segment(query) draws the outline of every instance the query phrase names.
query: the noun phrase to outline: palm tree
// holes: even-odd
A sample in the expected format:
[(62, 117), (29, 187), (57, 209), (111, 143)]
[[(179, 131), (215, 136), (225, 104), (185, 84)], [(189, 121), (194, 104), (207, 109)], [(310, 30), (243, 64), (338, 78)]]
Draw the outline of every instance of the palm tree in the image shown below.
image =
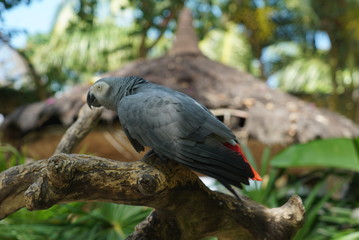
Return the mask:
[(245, 36), (237, 25), (232, 22), (226, 24), (225, 29), (215, 29), (209, 32), (205, 37), (200, 43), (200, 48), (203, 53), (207, 56), (212, 59), (234, 67), (240, 70), (249, 72), (255, 75), (259, 75), (259, 68), (255, 66), (254, 62), (255, 60), (252, 53), (250, 45)]
[(304, 92), (313, 94), (316, 93), (324, 93), (328, 94), (332, 91), (332, 87), (330, 83), (330, 66), (325, 59), (327, 53), (324, 51), (317, 51), (316, 54), (309, 54), (304, 50), (305, 46), (292, 42), (282, 42), (269, 46), (266, 50), (267, 60), (272, 72), (271, 81), (275, 80), (274, 85), (286, 91), (294, 93), (299, 92)]
[(297, 14), (297, 19), (305, 19), (301, 23), (305, 29), (304, 42), (311, 33), (313, 41), (308, 43), (315, 53), (316, 47), (315, 37), (318, 32), (323, 32), (328, 35), (330, 42), (330, 48), (326, 54), (324, 59), (330, 67), (330, 71), (329, 76), (331, 88), (331, 109), (338, 109), (338, 94), (345, 92), (353, 92), (358, 86), (354, 77), (356, 72), (358, 72), (359, 56), (359, 52), (357, 47), (359, 44), (359, 20), (356, 13), (359, 9), (359, 2), (348, 0), (334, 1), (330, 5), (318, 0), (305, 1), (293, 0), (287, 0), (288, 7)]

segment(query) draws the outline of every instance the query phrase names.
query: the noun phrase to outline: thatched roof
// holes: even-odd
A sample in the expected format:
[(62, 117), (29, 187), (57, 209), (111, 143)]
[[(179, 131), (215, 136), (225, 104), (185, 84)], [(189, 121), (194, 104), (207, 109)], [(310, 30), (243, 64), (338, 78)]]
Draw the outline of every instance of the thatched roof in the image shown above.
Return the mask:
[(286, 93), (270, 88), (262, 81), (248, 74), (233, 68), (211, 60), (206, 57), (199, 51), (196, 37), (191, 22), (191, 13), (187, 10), (182, 13), (175, 43), (169, 54), (156, 59), (142, 60), (135, 61), (116, 71), (108, 73), (104, 76), (120, 76), (137, 75), (143, 77), (152, 82), (164, 85), (186, 93), (211, 109), (225, 108), (229, 115), (239, 109), (248, 112), (244, 130), (247, 134), (267, 144), (303, 142), (318, 138), (345, 137), (359, 136), (359, 128), (350, 120), (336, 113), (318, 108), (313, 104), (308, 103)]
[[(234, 128), (244, 124), (242, 131), (244, 135), (255, 138), (266, 144), (289, 144), (297, 142), (306, 142), (313, 139), (322, 138), (359, 136), (359, 127), (348, 119), (336, 113), (318, 108), (313, 104), (308, 103), (290, 95), (268, 87), (264, 82), (248, 74), (209, 59), (202, 54), (198, 48), (197, 38), (191, 24), (192, 20), (190, 12), (185, 9), (180, 17), (176, 40), (172, 49), (167, 55), (155, 59), (137, 60), (115, 71), (106, 74), (103, 76), (124, 76), (135, 75), (140, 76), (148, 80), (183, 92), (191, 96), (214, 111)], [(6, 126), (16, 126), (22, 131), (28, 131), (40, 126), (43, 122), (42, 117), (47, 116), (47, 121), (55, 116), (61, 123), (68, 124), (76, 118), (77, 111), (84, 102), (84, 96), (88, 87), (79, 87), (76, 95), (72, 92), (67, 96), (55, 100), (49, 104), (45, 102), (32, 104), (24, 107), (8, 117), (5, 122)], [(107, 112), (107, 120), (115, 116)]]

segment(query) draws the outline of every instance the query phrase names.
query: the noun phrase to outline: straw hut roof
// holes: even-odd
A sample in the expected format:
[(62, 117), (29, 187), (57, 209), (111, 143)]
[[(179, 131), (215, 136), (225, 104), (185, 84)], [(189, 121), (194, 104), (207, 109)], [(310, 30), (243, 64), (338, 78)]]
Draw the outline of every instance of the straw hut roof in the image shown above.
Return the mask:
[(338, 137), (351, 137), (359, 135), (359, 128), (350, 120), (336, 113), (323, 109), (318, 108), (313, 104), (308, 103), (286, 93), (270, 88), (262, 81), (249, 74), (211, 60), (204, 56), (199, 50), (197, 37), (192, 26), (192, 19), (190, 11), (186, 9), (181, 14), (174, 45), (168, 54), (160, 58), (135, 61), (118, 70), (105, 74), (105, 76), (120, 76), (137, 75), (143, 77), (152, 82), (164, 85), (183, 92), (191, 96), (209, 108), (214, 110), (215, 115), (221, 115), (225, 118), (231, 116), (243, 119), (237, 123), (244, 126), (243, 131), (249, 136), (256, 138), (265, 144), (284, 144), (300, 142), (306, 142), (312, 139)]
[[(137, 75), (155, 83), (161, 84), (176, 90), (181, 91), (191, 96), (212, 110), (217, 116), (234, 129), (240, 129), (240, 135), (256, 139), (263, 143), (271, 145), (278, 144), (284, 144), (301, 143), (320, 138), (345, 137), (359, 136), (359, 128), (350, 120), (336, 113), (323, 109), (317, 108), (314, 104), (308, 103), (286, 93), (270, 88), (262, 81), (248, 74), (233, 68), (211, 60), (202, 54), (198, 47), (198, 40), (192, 25), (192, 19), (190, 11), (185, 9), (181, 14), (174, 44), (169, 53), (164, 56), (154, 59), (142, 59), (132, 62), (117, 70), (103, 75), (104, 76), (122, 76)], [(19, 109), (7, 117), (3, 128), (15, 127), (19, 133), (27, 132), (52, 122), (56, 122), (67, 125), (73, 122), (81, 105), (85, 102), (84, 96), (89, 86), (78, 86), (61, 98), (48, 100), (44, 102), (31, 104)], [(103, 120), (111, 121), (117, 117), (111, 112), (104, 112)]]

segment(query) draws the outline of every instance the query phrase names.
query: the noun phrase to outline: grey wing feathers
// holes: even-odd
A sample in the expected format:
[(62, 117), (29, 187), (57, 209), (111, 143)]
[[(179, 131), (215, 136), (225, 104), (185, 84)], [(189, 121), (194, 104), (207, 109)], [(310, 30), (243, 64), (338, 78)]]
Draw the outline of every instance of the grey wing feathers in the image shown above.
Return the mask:
[[(231, 184), (241, 188), (241, 183), (248, 184), (248, 177), (254, 177), (249, 165), (236, 153), (225, 147), (222, 143), (231, 139), (235, 139), (233, 133), (202, 106), (190, 98), (181, 94), (169, 95), (165, 93), (162, 96), (150, 94), (145, 92), (128, 96), (122, 99), (118, 107), (118, 112), (121, 123), (128, 132), (126, 134), (136, 141), (141, 145), (151, 147), (158, 154), (175, 160), (197, 171), (217, 179), (227, 187)], [(138, 146), (131, 141), (137, 151)]]
[(171, 141), (182, 138), (191, 139), (197, 141), (203, 141), (208, 135), (213, 134), (225, 139), (234, 139), (235, 137), (229, 129), (218, 121), (214, 116), (210, 114), (200, 105), (188, 97), (184, 98), (182, 95), (176, 96), (171, 96), (167, 95), (163, 96), (150, 95), (146, 93), (133, 94), (122, 99), (118, 107), (118, 112), (121, 123), (127, 129), (130, 136), (135, 139), (143, 145), (154, 147), (157, 145), (162, 145), (167, 141)]
[[(248, 184), (248, 177), (253, 177), (253, 174), (249, 165), (234, 152), (230, 150), (223, 145), (219, 144), (216, 139), (210, 137), (203, 143), (197, 143), (192, 146), (182, 141), (176, 141), (176, 151), (175, 160), (187, 165), (195, 170), (213, 177), (219, 180), (223, 178), (223, 182), (227, 182), (240, 188), (242, 183)], [(199, 165), (201, 169), (196, 169)], [(191, 159), (193, 161), (187, 161)]]

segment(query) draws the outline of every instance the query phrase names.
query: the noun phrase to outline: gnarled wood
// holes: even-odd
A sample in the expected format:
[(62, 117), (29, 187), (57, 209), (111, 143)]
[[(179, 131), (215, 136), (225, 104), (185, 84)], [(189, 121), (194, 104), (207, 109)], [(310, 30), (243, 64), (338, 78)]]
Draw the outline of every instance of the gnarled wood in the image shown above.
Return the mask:
[(289, 239), (300, 227), (303, 220), (304, 211), (300, 197), (294, 196), (282, 207), (274, 209), (268, 209), (263, 206), (243, 197), (239, 200), (224, 194), (211, 191), (188, 169), (170, 160), (166, 161), (160, 159), (155, 156), (146, 157), (140, 161), (128, 163), (85, 155), (57, 154), (50, 158), (48, 162), (40, 161), (25, 165), (12, 168), (0, 174), (1, 187), (0, 192), (0, 217), (3, 218), (22, 207), (32, 210), (46, 209), (58, 203), (77, 201), (101, 201), (135, 205), (145, 205), (156, 209), (145, 221), (139, 225), (129, 239), (197, 239), (213, 235), (226, 239)]

